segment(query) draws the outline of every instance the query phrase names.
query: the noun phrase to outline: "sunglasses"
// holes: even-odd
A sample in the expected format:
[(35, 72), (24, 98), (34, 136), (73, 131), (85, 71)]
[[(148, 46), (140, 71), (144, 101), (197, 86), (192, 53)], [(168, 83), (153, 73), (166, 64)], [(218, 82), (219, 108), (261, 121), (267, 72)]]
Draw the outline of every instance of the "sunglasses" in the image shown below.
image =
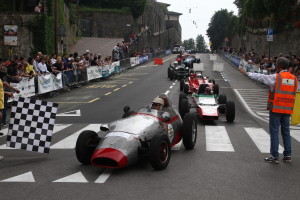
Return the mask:
[(154, 103), (153, 102), (152, 106), (160, 106), (162, 104)]

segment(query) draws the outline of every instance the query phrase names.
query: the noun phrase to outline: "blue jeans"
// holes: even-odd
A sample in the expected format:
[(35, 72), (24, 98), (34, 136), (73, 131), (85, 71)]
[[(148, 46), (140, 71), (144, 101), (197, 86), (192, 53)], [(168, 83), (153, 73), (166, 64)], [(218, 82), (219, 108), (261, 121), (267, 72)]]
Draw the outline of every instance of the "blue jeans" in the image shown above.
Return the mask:
[(279, 156), (278, 150), (279, 148), (279, 140), (278, 136), (279, 132), (279, 127), (281, 127), (281, 131), (283, 142), (284, 147), (284, 151), (283, 152), (284, 156), (291, 156), (291, 145), (290, 128), (289, 130), (290, 124), (290, 114), (286, 114), (270, 112), (269, 115), (269, 129), (271, 141), (271, 147), (270, 152), (273, 157), (278, 158)]

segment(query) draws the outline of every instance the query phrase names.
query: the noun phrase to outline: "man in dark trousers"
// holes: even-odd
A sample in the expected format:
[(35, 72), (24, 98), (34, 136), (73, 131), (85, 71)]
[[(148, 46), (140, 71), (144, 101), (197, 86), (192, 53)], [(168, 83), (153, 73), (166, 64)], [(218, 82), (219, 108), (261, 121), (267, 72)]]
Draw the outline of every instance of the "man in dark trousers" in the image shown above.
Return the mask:
[(276, 60), (276, 66), (277, 72), (276, 74), (266, 75), (263, 74), (246, 72), (242, 67), (240, 70), (243, 74), (270, 86), (268, 97), (268, 105), (267, 109), (269, 110), (269, 128), (271, 143), (270, 154), (272, 155), (268, 158), (265, 158), (265, 162), (279, 164), (279, 155), (278, 151), (279, 145), (279, 140), (278, 135), (279, 131), (279, 127), (281, 127), (281, 132), (283, 140), (284, 149), (283, 154), (283, 162), (287, 163), (291, 163), (291, 148), (290, 125), (290, 117), (293, 112), (293, 110), (296, 93), (298, 86), (298, 81), (296, 77), (288, 71), (289, 64), (289, 60), (285, 57), (281, 57)]

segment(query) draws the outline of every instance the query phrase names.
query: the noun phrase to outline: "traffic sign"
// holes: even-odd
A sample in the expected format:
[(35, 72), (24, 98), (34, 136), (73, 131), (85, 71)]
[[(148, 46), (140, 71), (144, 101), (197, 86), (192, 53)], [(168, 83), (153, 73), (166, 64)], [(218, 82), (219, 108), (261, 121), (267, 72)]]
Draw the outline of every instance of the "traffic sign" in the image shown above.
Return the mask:
[(273, 41), (273, 35), (267, 35), (267, 40), (268, 42)]
[(267, 29), (267, 35), (273, 35), (274, 30), (272, 28), (268, 28), (270, 29)]

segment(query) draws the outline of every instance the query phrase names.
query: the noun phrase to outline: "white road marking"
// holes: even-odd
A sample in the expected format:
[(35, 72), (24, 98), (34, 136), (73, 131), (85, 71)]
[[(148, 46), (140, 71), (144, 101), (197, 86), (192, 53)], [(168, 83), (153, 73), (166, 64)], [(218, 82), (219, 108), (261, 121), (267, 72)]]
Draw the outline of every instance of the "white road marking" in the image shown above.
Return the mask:
[(241, 95), (237, 89), (234, 89), (235, 92), (239, 98), (242, 102), (242, 103), (250, 114), (261, 120), (265, 122), (267, 122), (269, 121), (259, 116), (251, 110), (251, 109)]
[(300, 142), (300, 137), (299, 130), (290, 130), (290, 133), (293, 138), (299, 142)]
[(35, 182), (34, 175), (33, 177), (32, 171), (25, 173), (17, 176), (6, 179), (5, 179), (1, 181), (0, 182)]
[(97, 179), (95, 182), (96, 183), (105, 183), (106, 181), (112, 173), (113, 171), (113, 169), (111, 169), (107, 168)]
[(226, 126), (205, 126), (206, 140), (206, 150), (209, 151), (217, 151), (234, 152), (234, 149), (232, 145), (226, 130), (225, 127)]
[(168, 90), (165, 92), (165, 93), (167, 96), (170, 91)]
[(54, 181), (52, 182), (61, 182), (76, 183), (88, 183), (87, 179), (85, 178), (81, 172), (77, 172), (77, 173), (70, 175)]
[[(245, 130), (248, 134), (252, 140), (261, 152), (262, 153), (270, 153), (270, 136), (264, 129), (260, 128), (248, 127), (250, 128), (244, 128)], [(283, 151), (283, 149), (281, 145), (279, 145), (279, 152), (282, 153)]]
[(100, 131), (100, 128), (101, 124), (89, 124), (89, 125), (78, 131), (66, 138), (58, 142), (50, 147), (50, 149), (71, 149), (75, 148), (76, 142), (77, 139), (81, 132), (85, 130), (90, 130), (96, 132), (96, 133)]
[(58, 114), (55, 116), (69, 116), (67, 117), (72, 116), (81, 116), (81, 111), (79, 110), (73, 110), (75, 111), (70, 111)]
[(173, 87), (174, 86), (170, 86), (169, 89), (172, 89)]

